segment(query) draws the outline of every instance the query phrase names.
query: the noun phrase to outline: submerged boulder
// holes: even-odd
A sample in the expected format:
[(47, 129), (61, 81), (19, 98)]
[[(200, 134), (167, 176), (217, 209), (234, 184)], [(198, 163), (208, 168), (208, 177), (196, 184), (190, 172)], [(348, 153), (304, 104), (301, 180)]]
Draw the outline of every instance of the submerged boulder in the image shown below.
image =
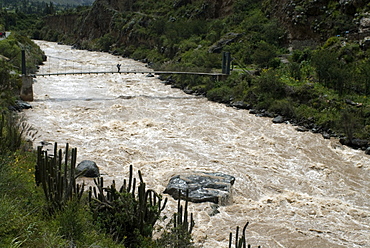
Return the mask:
[(94, 161), (86, 160), (82, 160), (77, 166), (75, 171), (76, 175), (82, 173), (81, 176), (90, 177), (98, 177), (100, 176), (99, 169), (97, 165)]
[(164, 192), (165, 193), (170, 194), (173, 198), (178, 199), (178, 198), (185, 199), (186, 197), (186, 193), (188, 190), (188, 200), (192, 202), (198, 203), (203, 202), (211, 202), (222, 205), (230, 204), (232, 198), (231, 195), (231, 188), (235, 181), (235, 177), (225, 174), (221, 173), (195, 172), (179, 175), (173, 176), (170, 180)]

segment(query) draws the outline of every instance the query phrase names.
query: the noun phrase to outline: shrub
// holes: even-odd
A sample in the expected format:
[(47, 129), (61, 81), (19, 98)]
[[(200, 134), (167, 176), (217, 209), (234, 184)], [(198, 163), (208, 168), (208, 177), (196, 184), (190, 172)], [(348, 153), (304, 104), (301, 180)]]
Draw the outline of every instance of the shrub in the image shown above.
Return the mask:
[(9, 152), (14, 152), (18, 149), (19, 149), (22, 143), (22, 135), (25, 130), (26, 128), (28, 128), (18, 121), (18, 118), (11, 113), (7, 112), (3, 112), (1, 116), (0, 117), (0, 155), (6, 155), (8, 151)]
[(76, 201), (69, 201), (65, 206), (63, 210), (56, 213), (55, 219), (57, 223), (58, 229), (58, 233), (65, 239), (74, 242), (79, 240), (83, 240), (83, 235), (86, 230), (84, 229), (88, 228), (88, 221), (84, 218), (88, 215), (83, 213), (83, 211), (89, 211), (81, 209), (83, 205)]
[(257, 44), (257, 47), (254, 52), (252, 56), (252, 61), (256, 64), (261, 68), (276, 67), (276, 61), (273, 60), (276, 56), (276, 49), (274, 46), (267, 43), (263, 41), (262, 41)]
[(296, 116), (296, 112), (291, 100), (292, 99), (286, 98), (288, 99), (277, 100), (271, 104), (271, 105), (268, 110), (274, 113), (276, 113), (284, 116), (290, 118), (295, 118)]
[(261, 76), (256, 80), (256, 86), (259, 94), (276, 99), (278, 99), (282, 98), (286, 96), (285, 85), (281, 79), (278, 71), (274, 70), (270, 69), (272, 70), (267, 70), (263, 72)]
[(97, 48), (102, 51), (107, 52), (111, 50), (111, 47), (115, 40), (115, 39), (109, 32), (102, 37), (98, 39), (97, 44)]
[(232, 92), (231, 88), (225, 85), (223, 85), (223, 86), (211, 89), (206, 94), (206, 96), (209, 100), (218, 102), (223, 103), (229, 103), (232, 98)]

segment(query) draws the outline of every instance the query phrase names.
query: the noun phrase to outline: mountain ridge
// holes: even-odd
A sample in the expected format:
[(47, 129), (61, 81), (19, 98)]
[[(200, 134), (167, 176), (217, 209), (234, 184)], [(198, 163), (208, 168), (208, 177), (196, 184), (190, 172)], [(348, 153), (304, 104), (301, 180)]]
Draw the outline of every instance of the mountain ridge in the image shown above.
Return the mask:
[[(350, 1), (338, 1), (329, 5), (326, 1), (296, 1), (288, 0), (270, 1), (266, 0), (254, 2), (262, 4), (265, 15), (269, 18), (276, 18), (287, 31), (286, 36), (287, 44), (295, 48), (299, 48), (307, 46), (314, 47), (322, 44), (329, 38), (333, 36), (342, 36), (362, 44), (367, 42), (367, 37), (370, 37), (370, 14), (366, 12), (370, 7), (365, 1), (356, 0)], [(129, 21), (127, 12), (142, 14), (139, 25), (143, 28), (157, 15), (164, 16), (167, 14), (143, 4), (141, 9), (137, 7), (140, 1), (96, 0), (88, 12), (76, 14), (80, 17), (78, 23), (74, 17), (71, 23), (66, 23), (66, 17), (62, 15), (45, 18), (45, 25), (55, 29), (59, 27), (63, 32), (61, 36), (66, 35), (70, 37), (69, 42), (76, 43), (80, 41), (92, 41), (110, 33), (116, 40), (118, 45), (126, 46), (137, 41), (132, 35), (132, 29), (138, 17), (134, 17)], [(201, 1), (183, 0), (164, 1), (163, 5), (168, 4), (167, 9), (175, 13), (176, 9), (187, 8), (187, 13), (182, 13), (189, 19), (197, 19), (205, 20), (229, 17), (234, 11), (236, 3), (244, 2), (242, 6), (253, 5), (252, 1), (242, 1), (230, 0), (226, 1), (214, 0)], [(117, 18), (120, 14), (126, 23), (121, 22), (121, 27), (117, 25)], [(168, 19), (172, 18), (179, 19), (185, 16), (167, 16)], [(146, 11), (155, 13), (151, 18), (148, 14), (145, 19)], [(119, 30), (123, 25), (126, 30)], [(65, 36), (60, 38), (67, 40)]]

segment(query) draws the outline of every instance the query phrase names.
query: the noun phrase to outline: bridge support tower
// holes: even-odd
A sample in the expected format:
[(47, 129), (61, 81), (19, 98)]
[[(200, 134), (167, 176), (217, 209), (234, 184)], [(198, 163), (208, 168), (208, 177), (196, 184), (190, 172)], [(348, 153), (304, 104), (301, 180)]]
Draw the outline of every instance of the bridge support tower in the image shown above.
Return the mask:
[(223, 52), (222, 55), (222, 73), (227, 75), (231, 75), (230, 74), (231, 57), (230, 52)]
[(27, 75), (26, 66), (25, 50), (22, 50), (22, 86), (20, 92), (20, 98), (24, 101), (33, 101), (33, 79), (32, 77)]
[(20, 96), (21, 100), (26, 101), (33, 101), (33, 79), (31, 76), (23, 75), (22, 76), (22, 86), (20, 92)]

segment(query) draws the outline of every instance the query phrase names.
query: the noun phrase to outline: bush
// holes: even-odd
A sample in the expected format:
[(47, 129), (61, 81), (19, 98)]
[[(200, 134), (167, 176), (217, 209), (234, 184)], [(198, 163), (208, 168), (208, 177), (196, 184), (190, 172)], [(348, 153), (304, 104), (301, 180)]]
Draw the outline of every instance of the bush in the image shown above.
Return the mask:
[(267, 70), (263, 72), (261, 76), (256, 80), (256, 86), (259, 94), (269, 98), (280, 99), (286, 96), (286, 89), (285, 91), (286, 86), (281, 79), (278, 71), (274, 70), (270, 69), (272, 70)]
[(106, 34), (102, 37), (98, 39), (97, 44), (97, 48), (102, 51), (107, 52), (111, 50), (111, 47), (114, 42), (115, 42), (115, 38), (109, 33), (107, 34)]
[(278, 100), (272, 103), (268, 110), (271, 112), (279, 114), (289, 118), (295, 118), (296, 116), (296, 112), (291, 100), (292, 99), (286, 98), (288, 99)]
[(206, 96), (209, 100), (218, 102), (223, 103), (229, 103), (232, 98), (232, 90), (228, 86), (224, 85), (223, 86), (209, 90), (206, 94)]
[(261, 68), (276, 67), (276, 61), (274, 61), (275, 58), (277, 53), (276, 49), (274, 46), (267, 43), (263, 41), (262, 41), (257, 44), (257, 47), (254, 52), (252, 56), (252, 61)]
[(220, 68), (221, 66), (221, 58), (219, 54), (213, 54), (204, 49), (193, 49), (195, 50), (190, 50), (182, 54), (181, 63), (184, 67), (188, 68), (192, 68), (192, 70), (197, 71), (203, 71), (208, 72), (213, 68)]

